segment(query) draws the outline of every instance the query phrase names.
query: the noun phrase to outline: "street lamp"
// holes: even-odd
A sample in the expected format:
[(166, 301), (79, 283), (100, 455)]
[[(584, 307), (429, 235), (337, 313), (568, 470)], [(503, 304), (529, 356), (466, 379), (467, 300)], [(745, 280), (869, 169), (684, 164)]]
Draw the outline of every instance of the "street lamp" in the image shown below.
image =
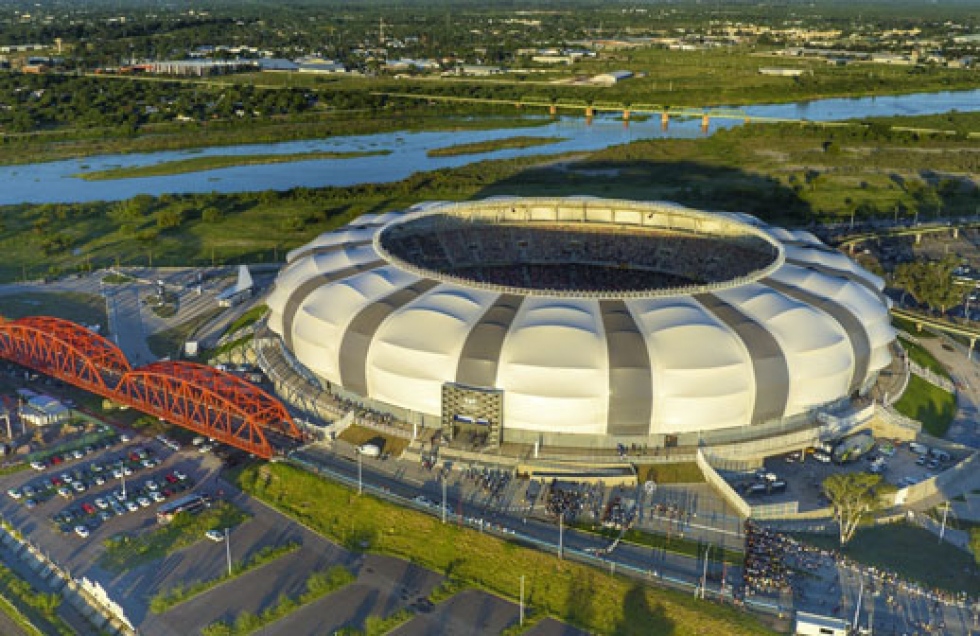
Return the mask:
[(226, 527), (224, 530), (224, 535), (226, 546), (226, 554), (227, 562), (228, 576), (231, 577), (232, 573), (232, 565), (230, 547), (230, 543), (229, 528)]
[(558, 555), (559, 559), (563, 559), (563, 519), (564, 515), (563, 510), (559, 510), (559, 538)]
[(520, 620), (519, 624), (522, 625), (524, 624), (524, 587), (525, 579), (524, 575), (520, 575), (520, 615)]
[(357, 452), (358, 464), (358, 493), (360, 496), (363, 492), (362, 469), (362, 455), (359, 449)]
[(700, 592), (700, 596), (703, 601), (705, 597), (705, 593), (707, 578), (707, 569), (711, 551), (712, 545), (709, 543), (705, 550), (704, 555), (703, 570), (701, 579)]

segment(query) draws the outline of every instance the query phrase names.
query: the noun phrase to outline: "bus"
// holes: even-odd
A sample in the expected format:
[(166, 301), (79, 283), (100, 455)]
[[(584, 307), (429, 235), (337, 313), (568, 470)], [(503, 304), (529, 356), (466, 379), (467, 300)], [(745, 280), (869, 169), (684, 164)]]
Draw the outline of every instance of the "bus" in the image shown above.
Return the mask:
[(194, 513), (199, 512), (210, 505), (207, 498), (199, 494), (195, 494), (178, 499), (159, 507), (157, 511), (157, 519), (158, 523), (168, 523), (172, 521), (176, 515), (183, 512)]

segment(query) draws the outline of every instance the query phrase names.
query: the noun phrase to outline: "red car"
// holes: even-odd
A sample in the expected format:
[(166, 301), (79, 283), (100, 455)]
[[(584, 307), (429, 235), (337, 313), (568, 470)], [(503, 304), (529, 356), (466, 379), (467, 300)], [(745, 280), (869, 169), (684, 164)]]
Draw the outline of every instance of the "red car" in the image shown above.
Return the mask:
[(170, 484), (177, 483), (178, 480), (176, 476), (171, 473), (172, 474), (167, 474), (165, 478), (167, 482), (172, 483)]
[(90, 515), (95, 514), (96, 510), (94, 506), (90, 503), (86, 503), (88, 502), (82, 504), (81, 508), (85, 513)]

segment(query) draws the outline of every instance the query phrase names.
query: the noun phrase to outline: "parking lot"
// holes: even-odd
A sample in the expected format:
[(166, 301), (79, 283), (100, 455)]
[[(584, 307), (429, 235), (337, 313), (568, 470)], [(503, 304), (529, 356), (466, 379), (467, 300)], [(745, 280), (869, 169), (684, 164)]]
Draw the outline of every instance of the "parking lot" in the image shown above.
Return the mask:
[(935, 476), (964, 458), (955, 454), (917, 445), (913, 448), (906, 442), (877, 438), (873, 447), (866, 453), (851, 461), (839, 463), (832, 459), (829, 452), (813, 449), (774, 456), (766, 459), (763, 469), (748, 473), (731, 473), (724, 475), (731, 485), (752, 505), (777, 504), (797, 501), (801, 512), (827, 507), (830, 503), (822, 493), (822, 484), (832, 474), (858, 472), (879, 473), (884, 481), (900, 488), (910, 486)]
[(5, 491), (8, 497), (23, 504), (28, 511), (40, 508), (50, 515), (49, 520), (64, 534), (74, 534), (83, 540), (118, 517), (139, 512), (194, 487), (194, 480), (181, 470), (159, 469), (161, 459), (151, 447), (128, 444), (117, 438), (107, 440), (97, 448), (91, 445), (70, 454), (56, 455), (46, 462), (34, 462), (33, 468), (43, 473), (19, 486), (12, 486)]

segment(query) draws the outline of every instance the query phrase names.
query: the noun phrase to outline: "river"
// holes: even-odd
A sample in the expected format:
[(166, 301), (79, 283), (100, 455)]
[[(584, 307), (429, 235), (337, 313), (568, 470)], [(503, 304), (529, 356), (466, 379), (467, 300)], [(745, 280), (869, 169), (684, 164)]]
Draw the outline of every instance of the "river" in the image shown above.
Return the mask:
[[(83, 159), (0, 167), (0, 204), (75, 202), (125, 199), (141, 194), (262, 191), (298, 187), (346, 186), (370, 182), (379, 183), (401, 180), (416, 172), (456, 167), (487, 159), (503, 159), (526, 155), (592, 151), (641, 139), (688, 138), (702, 135), (700, 120), (673, 120), (664, 132), (657, 117), (625, 124), (618, 117), (604, 116), (587, 123), (583, 117), (561, 117), (542, 126), (471, 131), (399, 132), (266, 144), (258, 144), (136, 154), (94, 156)], [(922, 115), (980, 110), (980, 89), (971, 91), (945, 92), (893, 96), (819, 100), (797, 103), (747, 106), (740, 109), (752, 118), (776, 118), (833, 121), (902, 115)], [(357, 152), (383, 150), (389, 154), (342, 159), (326, 159), (234, 167), (176, 175), (89, 182), (76, 176), (86, 171), (99, 171), (119, 167), (141, 166), (211, 155), (292, 154), (310, 152)], [(426, 151), (449, 146), (517, 136), (562, 137), (560, 142), (535, 147), (440, 158), (428, 157)], [(707, 132), (742, 124), (739, 120), (713, 119)]]

